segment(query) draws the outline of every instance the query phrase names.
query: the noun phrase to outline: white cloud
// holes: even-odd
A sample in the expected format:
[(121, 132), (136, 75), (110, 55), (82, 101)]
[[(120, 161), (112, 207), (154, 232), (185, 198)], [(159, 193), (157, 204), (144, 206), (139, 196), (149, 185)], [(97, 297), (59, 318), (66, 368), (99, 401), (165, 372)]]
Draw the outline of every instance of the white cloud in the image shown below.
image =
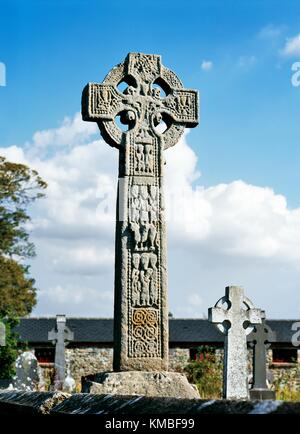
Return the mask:
[(300, 252), (296, 245), (300, 242), (300, 209), (288, 210), (285, 196), (276, 194), (270, 187), (258, 187), (239, 180), (226, 184), (219, 184), (205, 189), (200, 185), (193, 187), (191, 183), (200, 176), (196, 170), (197, 156), (188, 145), (185, 136), (172, 150), (166, 152), (167, 166), (167, 185), (170, 205), (169, 216), (169, 230), (172, 234), (172, 239), (185, 244), (196, 243), (227, 255), (236, 255), (249, 258), (272, 258), (293, 262), (296, 267), (300, 258)]
[(58, 284), (47, 289), (39, 292), (39, 297), (44, 304), (43, 315), (51, 316), (56, 312), (63, 312), (67, 315), (72, 316), (76, 315), (81, 316), (93, 316), (90, 311), (94, 312), (94, 316), (101, 316), (101, 312), (105, 312), (104, 308), (109, 306), (113, 304), (113, 290), (102, 290), (87, 286), (83, 282), (79, 285), (75, 283), (68, 283), (62, 286)]
[(24, 144), (29, 155), (38, 155), (43, 157), (48, 152), (53, 152), (57, 148), (66, 147), (71, 148), (71, 147), (85, 142), (99, 130), (95, 122), (83, 122), (80, 113), (76, 113), (73, 118), (65, 117), (60, 127), (46, 130), (38, 131), (33, 135), (32, 142)]
[(291, 38), (289, 38), (287, 39), (284, 47), (281, 51), (281, 54), (285, 56), (296, 56), (300, 55), (300, 32), (299, 34)]
[(203, 60), (201, 64), (201, 69), (205, 71), (210, 71), (213, 67), (213, 62), (209, 60)]
[(200, 297), (198, 293), (192, 293), (188, 295), (187, 300), (188, 304), (198, 307), (202, 306), (203, 302), (202, 298)]
[[(276, 194), (271, 188), (251, 185), (241, 180), (204, 188), (197, 167), (197, 156), (188, 144), (186, 134), (175, 147), (166, 151), (166, 198), (168, 213), (168, 243), (170, 290), (170, 310), (176, 315), (200, 316), (223, 295), (223, 288), (228, 284), (235, 283), (245, 285), (247, 295), (274, 316), (295, 316), (299, 314), (300, 257), (300, 209), (289, 209), (284, 196)], [(11, 160), (24, 163), (36, 168), (49, 185), (46, 199), (40, 200), (32, 209), (33, 220), (30, 227), (38, 254), (32, 265), (32, 272), (40, 288), (39, 303), (36, 312), (40, 314), (53, 314), (64, 311), (68, 314), (103, 315), (112, 315), (113, 307), (112, 298), (113, 288), (115, 205), (118, 158), (117, 151), (99, 139), (97, 130), (85, 129), (77, 114), (61, 127), (34, 135), (44, 140), (35, 140), (24, 148), (14, 146), (0, 149), (0, 153)], [(52, 148), (49, 137), (53, 137), (57, 146), (54, 152), (49, 153), (47, 148)], [(37, 152), (43, 141), (44, 153)], [(70, 142), (63, 138), (62, 127)], [(77, 134), (70, 131), (76, 125)]]
[(237, 62), (238, 67), (242, 68), (247, 70), (252, 68), (257, 62), (257, 60), (256, 56), (252, 55), (248, 55), (250, 56), (241, 56), (238, 60), (238, 64)]
[(109, 267), (113, 266), (114, 262), (114, 250), (94, 246), (90, 245), (80, 245), (75, 249), (64, 248), (59, 250), (53, 260), (53, 269), (58, 272), (70, 274), (93, 275), (102, 274), (102, 272), (106, 272)]
[(268, 24), (259, 31), (258, 36), (259, 38), (264, 39), (272, 39), (276, 38), (281, 35), (283, 31), (285, 28), (285, 26), (279, 25), (281, 26), (276, 26), (273, 24)]

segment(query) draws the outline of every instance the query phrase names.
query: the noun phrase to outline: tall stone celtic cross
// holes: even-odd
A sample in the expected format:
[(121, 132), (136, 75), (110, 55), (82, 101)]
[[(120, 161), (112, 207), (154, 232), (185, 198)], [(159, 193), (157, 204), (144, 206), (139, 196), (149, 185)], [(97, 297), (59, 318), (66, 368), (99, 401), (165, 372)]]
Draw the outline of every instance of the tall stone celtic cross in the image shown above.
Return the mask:
[(250, 391), (250, 399), (275, 399), (275, 392), (268, 389), (267, 382), (266, 350), (271, 346), (270, 342), (274, 341), (276, 337), (276, 333), (266, 324), (265, 319), (265, 313), (266, 312), (262, 311), (262, 323), (255, 325), (254, 329), (249, 336), (250, 345), (253, 349), (253, 385)]
[[(119, 149), (119, 179), (117, 209), (115, 251), (115, 297), (114, 320), (114, 371), (136, 370), (153, 371), (168, 370), (168, 315), (167, 294), (166, 231), (163, 194), (164, 150), (176, 144), (186, 127), (195, 127), (198, 123), (198, 100), (196, 91), (184, 89), (180, 80), (173, 72), (162, 65), (160, 56), (137, 53), (129, 53), (124, 62), (113, 68), (106, 77), (102, 84), (90, 83), (85, 87), (82, 97), (82, 115), (84, 120), (97, 122), (102, 135), (107, 143)], [(115, 121), (119, 115), (121, 122), (128, 125), (128, 131), (122, 132)], [(162, 134), (157, 127), (162, 120), (166, 123), (167, 128)], [(127, 87), (123, 92), (118, 89), (118, 85), (123, 82)], [(165, 98), (161, 95), (159, 87), (165, 92)]]
[[(246, 336), (253, 330), (252, 324), (257, 324), (261, 323), (261, 310), (254, 308), (252, 303), (249, 299), (245, 297), (243, 288), (235, 286), (230, 286), (225, 288), (225, 296), (218, 300), (215, 307), (209, 309), (209, 321), (216, 324), (221, 332), (225, 334), (224, 353), (224, 375), (223, 394), (225, 399), (246, 399), (249, 397), (248, 384), (247, 356), (247, 340)], [(223, 308), (227, 305), (227, 309)]]
[(55, 328), (48, 332), (48, 340), (51, 340), (55, 347), (55, 389), (61, 389), (63, 385), (65, 378), (65, 347), (68, 343), (74, 339), (74, 334), (66, 325), (66, 319), (65, 315), (57, 315), (56, 318), (56, 328)]

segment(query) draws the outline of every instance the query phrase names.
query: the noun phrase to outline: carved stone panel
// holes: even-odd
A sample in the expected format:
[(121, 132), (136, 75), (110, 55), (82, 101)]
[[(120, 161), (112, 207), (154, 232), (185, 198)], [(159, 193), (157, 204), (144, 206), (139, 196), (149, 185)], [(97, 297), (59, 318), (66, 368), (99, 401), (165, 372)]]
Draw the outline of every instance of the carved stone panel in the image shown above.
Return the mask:
[(152, 357), (156, 358), (161, 356), (159, 329), (159, 310), (151, 308), (135, 308), (137, 309), (132, 309), (130, 314), (131, 332), (129, 335), (128, 349), (129, 347), (129, 357), (146, 358)]

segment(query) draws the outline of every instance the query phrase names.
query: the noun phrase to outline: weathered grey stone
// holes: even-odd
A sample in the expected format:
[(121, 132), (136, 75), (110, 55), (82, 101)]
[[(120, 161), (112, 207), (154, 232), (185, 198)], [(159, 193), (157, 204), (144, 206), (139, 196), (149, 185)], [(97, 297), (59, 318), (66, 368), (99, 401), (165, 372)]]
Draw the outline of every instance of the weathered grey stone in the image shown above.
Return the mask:
[(5, 346), (6, 344), (6, 329), (5, 325), (1, 320), (0, 323), (0, 346)]
[[(167, 415), (228, 414), (300, 414), (300, 402), (276, 401), (250, 401), (183, 399), (163, 397), (129, 396), (78, 394), (69, 395), (58, 392), (43, 393), (33, 392), (0, 392), (0, 415), (35, 414), (43, 414), (64, 415), (75, 414), (116, 415), (116, 421), (118, 416), (127, 415), (131, 415), (131, 419), (137, 417), (144, 415)], [(47, 417), (48, 424), (50, 421)]]
[(253, 331), (249, 337), (250, 344), (253, 348), (253, 384), (250, 390), (250, 399), (275, 399), (275, 391), (268, 389), (267, 382), (267, 368), (266, 351), (270, 346), (270, 341), (275, 340), (275, 334), (270, 327), (266, 325), (265, 320), (265, 313), (266, 312), (262, 311), (262, 324), (256, 324)]
[(190, 361), (190, 352), (189, 348), (169, 348), (169, 371), (179, 372), (179, 373), (183, 372), (186, 366)]
[(48, 340), (52, 341), (53, 345), (55, 345), (55, 390), (62, 390), (65, 378), (65, 371), (66, 367), (65, 356), (65, 347), (68, 343), (74, 339), (74, 335), (66, 325), (66, 319), (65, 315), (56, 315), (56, 329), (49, 331), (48, 336)]
[(185, 398), (199, 398), (199, 394), (197, 388), (189, 383), (184, 375), (178, 373), (170, 372), (127, 371), (121, 372), (101, 373), (91, 377), (87, 377), (83, 380), (82, 391), (84, 393), (123, 395), (135, 395), (158, 396)]
[(52, 408), (58, 405), (68, 398), (70, 398), (71, 395), (67, 393), (59, 391), (56, 391), (44, 401), (44, 402), (40, 404), (38, 408), (38, 412), (42, 414), (48, 414), (51, 412)]
[[(101, 372), (111, 372), (113, 369), (113, 365), (112, 361), (113, 357), (113, 348), (100, 348), (88, 346), (78, 347), (66, 347), (66, 366), (69, 366), (70, 370), (70, 374), (76, 382), (76, 388), (79, 392), (81, 383), (81, 378)], [(169, 371), (183, 372), (190, 359), (190, 353), (189, 348), (169, 348)], [(42, 368), (45, 372), (45, 378), (49, 378), (50, 375), (49, 368)]]
[[(165, 161), (163, 151), (167, 148), (176, 144), (186, 127), (195, 127), (198, 123), (198, 103), (196, 91), (185, 89), (177, 76), (162, 65), (160, 56), (140, 53), (129, 53), (125, 61), (112, 69), (102, 84), (89, 83), (84, 89), (82, 97), (82, 115), (84, 120), (97, 122), (103, 137), (110, 145), (119, 149), (119, 180), (117, 204), (115, 274), (114, 343), (114, 359), (113, 366), (115, 371), (164, 371), (168, 369), (168, 313), (167, 290), (166, 235), (163, 190), (163, 170)], [(123, 133), (117, 126), (116, 119), (119, 114), (122, 123), (127, 124), (129, 129)], [(168, 128), (162, 134), (156, 127), (164, 120)], [(124, 81), (128, 87), (121, 93), (117, 86)], [(158, 85), (162, 88), (167, 96), (162, 99)]]
[(111, 348), (83, 347), (78, 348), (66, 348), (66, 358), (68, 361), (70, 368), (70, 372), (72, 376), (75, 380), (77, 384), (81, 383), (81, 377), (94, 374), (105, 371), (108, 372), (112, 371), (113, 367), (113, 349)]
[(247, 340), (246, 336), (253, 330), (253, 327), (248, 327), (252, 324), (257, 324), (261, 323), (261, 310), (254, 308), (252, 303), (249, 299), (245, 297), (243, 288), (236, 286), (230, 286), (225, 288), (225, 296), (218, 300), (214, 308), (210, 308), (208, 312), (209, 320), (217, 325), (220, 331), (225, 334), (224, 353), (224, 379), (223, 392), (224, 398), (231, 399), (248, 399), (249, 395), (248, 384), (247, 355)]
[(13, 380), (13, 387), (19, 390), (30, 391), (37, 390), (40, 380), (39, 375), (39, 371), (38, 362), (34, 354), (30, 351), (25, 351), (19, 355), (15, 363), (16, 367), (16, 374)]
[(49, 414), (52, 408), (53, 407), (61, 403), (65, 399), (69, 398), (71, 395), (60, 392), (36, 392), (6, 391), (4, 392), (0, 392), (0, 415), (34, 414)]

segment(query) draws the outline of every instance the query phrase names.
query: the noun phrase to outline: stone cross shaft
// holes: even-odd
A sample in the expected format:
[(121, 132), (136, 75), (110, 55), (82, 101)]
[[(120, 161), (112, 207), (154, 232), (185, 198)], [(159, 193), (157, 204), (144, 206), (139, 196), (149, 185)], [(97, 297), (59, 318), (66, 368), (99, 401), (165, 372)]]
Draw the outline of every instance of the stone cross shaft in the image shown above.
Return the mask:
[(249, 337), (249, 341), (253, 349), (253, 384), (252, 389), (268, 389), (267, 384), (267, 378), (266, 355), (266, 351), (270, 346), (270, 342), (275, 340), (276, 334), (271, 329), (265, 322), (265, 313), (266, 312), (262, 311), (262, 323), (255, 326), (253, 331)]
[(53, 345), (55, 345), (55, 389), (61, 389), (63, 385), (65, 378), (65, 347), (68, 343), (70, 341), (74, 340), (74, 334), (66, 325), (66, 319), (65, 315), (56, 315), (56, 328), (48, 332), (48, 340), (52, 341)]
[[(240, 287), (234, 286), (230, 286), (225, 288), (225, 297), (223, 297), (216, 303), (215, 307), (209, 309), (209, 321), (216, 324), (221, 332), (225, 333), (224, 356), (224, 375), (223, 394), (225, 399), (246, 399), (249, 397), (248, 384), (247, 356), (247, 340), (246, 335), (250, 333), (252, 328), (248, 327), (252, 324), (257, 324), (261, 323), (261, 310), (253, 308), (251, 301), (244, 296), (244, 290)], [(227, 305), (227, 309), (221, 306)]]
[[(198, 122), (198, 96), (196, 91), (184, 89), (180, 80), (173, 72), (162, 65), (160, 56), (137, 53), (129, 53), (124, 62), (113, 68), (106, 77), (102, 84), (90, 83), (85, 87), (82, 97), (82, 114), (84, 121), (96, 121), (106, 143), (119, 149), (119, 179), (117, 205), (115, 251), (115, 295), (114, 318), (114, 371), (138, 370), (151, 371), (168, 370), (168, 312), (167, 295), (166, 228), (164, 215), (163, 176), (165, 162), (163, 151), (176, 144), (186, 127), (195, 127)], [(118, 116), (123, 124), (128, 125), (128, 130), (123, 133), (116, 123)], [(158, 127), (163, 120), (167, 129), (163, 132)], [(123, 93), (118, 86), (125, 83), (125, 89)]]

